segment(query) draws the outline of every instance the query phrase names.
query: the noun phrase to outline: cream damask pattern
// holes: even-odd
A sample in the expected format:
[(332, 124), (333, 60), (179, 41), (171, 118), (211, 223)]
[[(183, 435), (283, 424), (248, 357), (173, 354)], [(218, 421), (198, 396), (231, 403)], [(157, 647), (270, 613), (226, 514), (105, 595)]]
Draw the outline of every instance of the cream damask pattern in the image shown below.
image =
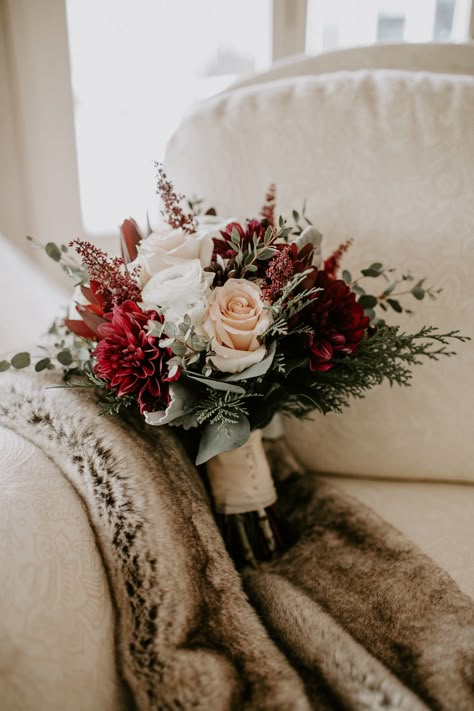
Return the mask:
[(122, 707), (122, 688), (116, 670), (114, 646), (114, 612), (102, 561), (84, 508), (79, 498), (58, 468), (40, 449), (9, 430), (0, 427), (0, 450), (2, 454), (0, 512), (0, 669), (1, 689), (0, 708), (6, 711), (116, 711)]
[[(286, 214), (307, 199), (307, 212), (324, 234), (327, 253), (349, 237), (356, 238), (344, 264), (351, 270), (366, 266), (369, 260), (410, 267), (415, 274), (425, 275), (445, 289), (438, 301), (417, 303), (417, 317), (402, 320), (402, 327), (413, 329), (427, 321), (445, 329), (458, 328), (473, 337), (474, 290), (471, 285), (474, 263), (474, 77), (379, 70), (337, 73), (288, 79), (232, 91), (200, 106), (185, 119), (170, 143), (166, 163), (181, 191), (202, 196), (222, 214), (246, 216), (258, 213), (267, 185), (276, 182), (278, 210)], [(474, 344), (459, 346), (459, 357), (417, 369), (411, 389), (381, 387), (342, 415), (316, 416), (313, 423), (287, 423), (291, 442), (305, 465), (323, 472), (372, 476), (474, 481), (474, 448), (472, 394), (474, 390)]]

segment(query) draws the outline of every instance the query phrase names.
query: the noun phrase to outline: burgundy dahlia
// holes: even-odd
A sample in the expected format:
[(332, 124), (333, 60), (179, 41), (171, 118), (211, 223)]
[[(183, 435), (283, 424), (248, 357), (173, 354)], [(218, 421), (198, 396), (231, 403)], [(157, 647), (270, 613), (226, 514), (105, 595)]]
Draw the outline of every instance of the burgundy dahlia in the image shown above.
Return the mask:
[(149, 334), (145, 329), (149, 320), (162, 322), (162, 317), (156, 311), (142, 311), (132, 300), (128, 300), (114, 307), (112, 313), (105, 316), (109, 322), (99, 327), (101, 339), (93, 353), (97, 362), (94, 369), (95, 374), (106, 381), (109, 389), (114, 390), (118, 397), (136, 395), (141, 412), (163, 409), (169, 404), (169, 383), (178, 379), (179, 371), (170, 379), (168, 368), (168, 361), (172, 355), (170, 349), (159, 348), (158, 338)]
[(311, 330), (303, 335), (303, 350), (309, 358), (309, 366), (312, 371), (326, 371), (334, 366), (333, 357), (355, 354), (369, 323), (369, 317), (365, 316), (363, 308), (356, 300), (356, 296), (344, 282), (333, 278), (322, 269), (315, 274), (314, 286), (323, 289), (318, 292), (310, 305), (297, 315), (297, 325), (305, 325), (310, 326)]

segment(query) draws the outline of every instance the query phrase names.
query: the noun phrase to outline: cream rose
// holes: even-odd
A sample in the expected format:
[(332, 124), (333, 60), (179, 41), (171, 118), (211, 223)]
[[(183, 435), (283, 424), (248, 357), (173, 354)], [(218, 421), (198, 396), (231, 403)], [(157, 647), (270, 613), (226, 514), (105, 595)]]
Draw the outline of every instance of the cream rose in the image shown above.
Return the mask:
[(211, 284), (215, 275), (203, 271), (199, 259), (193, 259), (164, 269), (153, 276), (146, 284), (142, 292), (142, 298), (144, 309), (158, 308), (165, 316), (167, 320), (178, 322), (183, 318), (186, 313), (190, 316), (192, 324), (197, 327), (201, 325), (207, 310)]
[(262, 301), (260, 288), (252, 282), (242, 279), (230, 279), (221, 287), (216, 287), (212, 293), (207, 317), (203, 325), (203, 329), (210, 340), (212, 349), (215, 353), (210, 359), (214, 366), (223, 372), (237, 373), (261, 361), (266, 353), (265, 345), (259, 343), (258, 336), (262, 335), (271, 324), (271, 313), (265, 309)]
[(141, 266), (140, 279), (143, 286), (151, 277), (165, 269), (192, 260), (198, 259), (203, 268), (209, 266), (213, 250), (213, 237), (215, 233), (208, 228), (203, 227), (195, 233), (189, 233), (180, 228), (173, 229), (169, 227), (165, 227), (153, 232), (138, 245), (138, 255), (132, 266)]

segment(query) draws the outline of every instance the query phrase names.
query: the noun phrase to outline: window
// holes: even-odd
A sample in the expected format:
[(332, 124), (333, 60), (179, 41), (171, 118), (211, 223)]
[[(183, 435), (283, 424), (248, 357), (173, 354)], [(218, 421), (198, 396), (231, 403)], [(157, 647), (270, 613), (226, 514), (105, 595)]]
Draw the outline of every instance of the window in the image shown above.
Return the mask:
[(471, 0), (337, 0), (308, 0), (307, 15), (306, 51), (310, 54), (333, 50), (339, 48), (383, 42), (465, 41), (469, 35), (469, 23), (471, 7)]
[(82, 215), (86, 233), (110, 233), (128, 213), (143, 221), (153, 201), (153, 160), (163, 159), (166, 142), (193, 101), (221, 92), (240, 76), (268, 68), (271, 64), (272, 12), (270, 0), (201, 0), (197, 3), (186, 0), (100, 0), (66, 0)]

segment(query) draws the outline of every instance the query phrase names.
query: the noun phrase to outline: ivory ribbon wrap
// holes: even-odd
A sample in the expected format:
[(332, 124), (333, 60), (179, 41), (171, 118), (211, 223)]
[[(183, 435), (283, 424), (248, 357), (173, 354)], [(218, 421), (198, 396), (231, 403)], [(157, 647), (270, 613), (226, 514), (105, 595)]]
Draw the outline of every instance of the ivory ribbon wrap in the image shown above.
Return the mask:
[(251, 433), (249, 440), (239, 448), (218, 455), (209, 460), (207, 464), (207, 471), (216, 509), (219, 513), (230, 514), (238, 514), (263, 509), (275, 503), (277, 496), (273, 482), (272, 476), (262, 442), (262, 430), (256, 430)]

